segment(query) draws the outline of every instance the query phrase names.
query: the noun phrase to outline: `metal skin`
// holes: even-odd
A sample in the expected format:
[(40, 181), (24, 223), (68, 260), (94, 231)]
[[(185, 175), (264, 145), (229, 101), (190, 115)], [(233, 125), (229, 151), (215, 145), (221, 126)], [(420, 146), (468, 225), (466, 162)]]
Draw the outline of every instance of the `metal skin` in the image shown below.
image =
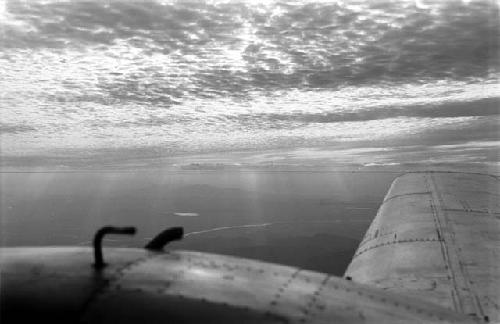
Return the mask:
[[(363, 256), (383, 249), (375, 247), (360, 254), (370, 243), (365, 240), (361, 245), (347, 272), (353, 276), (353, 281), (324, 274), (286, 266), (227, 256), (185, 251), (151, 251), (144, 249), (118, 248), (103, 248), (106, 267), (98, 268), (93, 266), (93, 252), (92, 248), (74, 247), (0, 248), (1, 273), (0, 280), (0, 323), (31, 323), (38, 322), (61, 323), (471, 323), (484, 322), (479, 316), (469, 316), (461, 309), (449, 309), (450, 305), (441, 301), (445, 294), (428, 298), (419, 283), (406, 279), (412, 276), (420, 279), (420, 271), (424, 270), (416, 261), (407, 263), (418, 255), (405, 250), (408, 255), (402, 253), (384, 254), (379, 258), (363, 259)], [(403, 278), (397, 290), (388, 285), (379, 289), (380, 283), (372, 278), (395, 278), (396, 275)], [(367, 235), (371, 238), (373, 226), (380, 225), (381, 214), (387, 214), (389, 205), (387, 198)], [(393, 258), (401, 258), (401, 263), (416, 266), (403, 276), (399, 268), (389, 266), (399, 261)], [(406, 221), (412, 220), (405, 211), (412, 211), (413, 202), (397, 214)], [(432, 232), (429, 228), (414, 222), (407, 229), (415, 228), (423, 233)], [(430, 244), (440, 244), (446, 240), (443, 233), (436, 234), (437, 240), (425, 241)], [(396, 181), (391, 190), (410, 179), (405, 176)], [(427, 256), (420, 254), (419, 262), (425, 265)], [(438, 183), (429, 190), (442, 190)], [(471, 204), (471, 210), (478, 210), (478, 205)], [(446, 267), (435, 266), (438, 270), (446, 271)], [(418, 213), (412, 216), (420, 219), (422, 214)], [(408, 193), (415, 192), (410, 185)], [(389, 195), (389, 200), (398, 200)], [(429, 297), (435, 292), (431, 288)], [(491, 279), (487, 275), (484, 282)]]
[(427, 172), (407, 174), (399, 177), (393, 183), (384, 201), (353, 258), (345, 274), (357, 282), (363, 283), (392, 292), (418, 297), (442, 306), (470, 316), (492, 322), (500, 322), (500, 188), (498, 178), (489, 175), (464, 173)]
[(225, 256), (183, 251), (165, 252), (150, 252), (139, 249), (126, 249), (116, 248), (104, 250), (107, 267), (97, 271), (91, 264), (93, 250), (89, 248), (5, 248), (1, 250), (2, 272), (1, 323), (30, 323), (37, 322), (64, 323), (357, 323), (365, 322), (378, 323), (447, 323), (470, 322), (469, 318), (426, 302), (389, 293), (340, 278), (290, 267)]

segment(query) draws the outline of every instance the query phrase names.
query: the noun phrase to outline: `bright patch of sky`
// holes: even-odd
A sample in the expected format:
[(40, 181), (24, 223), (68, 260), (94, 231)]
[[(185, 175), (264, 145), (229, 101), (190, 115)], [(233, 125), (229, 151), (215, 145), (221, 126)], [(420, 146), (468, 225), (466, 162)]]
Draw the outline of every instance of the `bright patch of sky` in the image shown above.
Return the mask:
[[(411, 156), (423, 161), (449, 161), (498, 162), (497, 146), (488, 144), (498, 140), (499, 90), (499, 7), (496, 1), (153, 1), (25, 1), (10, 0), (0, 2), (0, 124), (3, 164), (58, 162), (63, 155), (67, 164), (84, 159), (89, 165), (115, 155), (124, 160), (145, 156), (152, 158), (204, 153), (279, 150), (287, 149), (297, 152), (332, 152), (341, 149), (348, 153), (361, 148), (385, 155), (381, 159), (390, 163), (404, 162)], [(468, 149), (459, 157), (451, 147), (469, 147), (477, 144), (477, 150)], [(351, 162), (365, 163), (353, 152)], [(378, 151), (378, 147), (391, 147), (390, 154)]]

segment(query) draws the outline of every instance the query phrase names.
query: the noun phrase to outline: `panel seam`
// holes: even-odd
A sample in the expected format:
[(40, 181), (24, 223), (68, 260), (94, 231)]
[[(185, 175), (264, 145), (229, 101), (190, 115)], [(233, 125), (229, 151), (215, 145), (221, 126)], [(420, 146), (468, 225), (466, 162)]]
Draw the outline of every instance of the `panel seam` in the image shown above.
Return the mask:
[(457, 311), (465, 314), (466, 308), (473, 309), (472, 313), (468, 312), (468, 315), (473, 315), (483, 317), (484, 315), (481, 307), (477, 302), (477, 297), (469, 283), (469, 278), (460, 261), (460, 256), (456, 248), (456, 242), (452, 233), (446, 211), (443, 206), (441, 195), (438, 190), (435, 179), (433, 174), (426, 174), (427, 184), (431, 190), (431, 205), (436, 222), (438, 234), (442, 239), (441, 243), (443, 254), (453, 285), (453, 295), (457, 298), (455, 306)]

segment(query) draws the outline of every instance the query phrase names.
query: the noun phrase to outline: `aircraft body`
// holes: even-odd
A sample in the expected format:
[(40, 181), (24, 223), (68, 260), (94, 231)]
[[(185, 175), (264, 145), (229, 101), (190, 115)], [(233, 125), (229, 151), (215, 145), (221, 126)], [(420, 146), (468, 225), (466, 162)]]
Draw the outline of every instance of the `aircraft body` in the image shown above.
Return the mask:
[(366, 323), (476, 323), (500, 321), (500, 199), (498, 178), (490, 175), (455, 172), (416, 172), (399, 176), (393, 183), (343, 278), (293, 267), (234, 257), (198, 252), (162, 249), (162, 234), (145, 248), (105, 248), (103, 262), (93, 261), (96, 251), (89, 247), (0, 248), (1, 273), (0, 292), (0, 319), (2, 323), (21, 323), (47, 320), (53, 323)]

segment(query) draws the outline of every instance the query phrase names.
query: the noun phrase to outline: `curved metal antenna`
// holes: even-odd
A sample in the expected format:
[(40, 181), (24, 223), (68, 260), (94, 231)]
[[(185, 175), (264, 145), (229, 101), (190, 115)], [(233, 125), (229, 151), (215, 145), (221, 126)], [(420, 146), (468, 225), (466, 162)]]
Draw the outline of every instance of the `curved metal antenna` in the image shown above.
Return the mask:
[(102, 269), (106, 265), (104, 262), (102, 252), (102, 241), (105, 235), (110, 234), (133, 235), (137, 232), (135, 227), (121, 227), (105, 226), (98, 230), (95, 235), (93, 240), (94, 254), (94, 267), (97, 269)]
[(183, 227), (172, 227), (163, 231), (151, 240), (144, 248), (153, 251), (161, 251), (169, 242), (182, 239), (184, 232)]

